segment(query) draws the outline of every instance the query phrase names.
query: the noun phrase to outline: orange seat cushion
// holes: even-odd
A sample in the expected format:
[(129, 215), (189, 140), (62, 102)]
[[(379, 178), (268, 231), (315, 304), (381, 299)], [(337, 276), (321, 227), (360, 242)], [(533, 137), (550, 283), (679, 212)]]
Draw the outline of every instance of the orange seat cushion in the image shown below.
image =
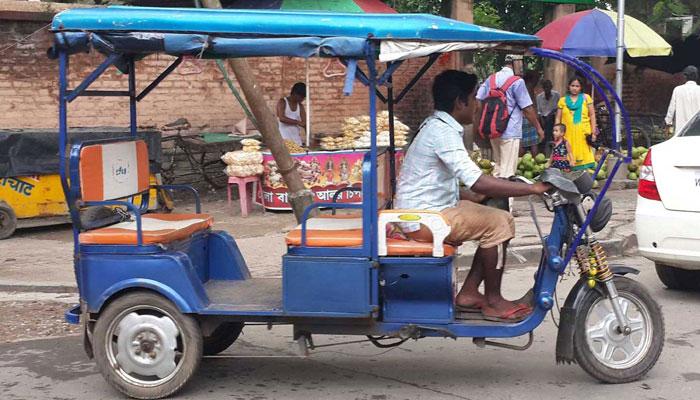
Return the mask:
[[(143, 244), (163, 244), (187, 238), (195, 233), (210, 228), (213, 223), (213, 218), (207, 214), (144, 214), (142, 218), (142, 224)], [(80, 244), (137, 245), (137, 234), (136, 221), (132, 220), (105, 227), (81, 233), (79, 237)]]
[[(357, 247), (362, 246), (362, 219), (354, 215), (344, 216), (320, 216), (307, 220), (306, 245), (310, 247)], [(432, 256), (433, 243), (388, 238), (387, 243), (387, 252), (389, 256)], [(301, 224), (288, 233), (286, 237), (286, 243), (290, 246), (301, 246)], [(454, 255), (456, 249), (448, 244), (444, 244), (444, 251), (446, 256)]]

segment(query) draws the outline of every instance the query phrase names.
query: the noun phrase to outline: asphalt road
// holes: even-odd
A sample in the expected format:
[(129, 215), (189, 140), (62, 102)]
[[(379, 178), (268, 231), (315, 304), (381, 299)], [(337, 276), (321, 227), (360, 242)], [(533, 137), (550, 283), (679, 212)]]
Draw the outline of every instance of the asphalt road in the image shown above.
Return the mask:
[[(468, 339), (424, 339), (387, 351), (363, 343), (320, 349), (307, 358), (298, 357), (291, 342), (291, 327), (276, 327), (271, 332), (260, 326), (244, 328), (244, 335), (221, 358), (206, 358), (194, 380), (176, 398), (187, 399), (451, 399), (698, 399), (700, 391), (700, 320), (697, 310), (700, 305), (700, 293), (685, 293), (666, 290), (657, 279), (651, 263), (641, 258), (626, 258), (623, 263), (642, 268), (642, 274), (636, 278), (645, 284), (662, 306), (666, 321), (666, 340), (663, 354), (656, 366), (643, 381), (621, 385), (604, 385), (593, 380), (576, 365), (555, 365), (554, 358), (555, 328), (549, 319), (535, 331), (535, 343), (528, 351), (519, 352), (493, 348), (479, 349)], [(79, 336), (11, 343), (0, 345), (0, 399), (107, 399), (123, 397), (106, 383), (83, 353)], [(511, 270), (504, 280), (512, 298), (519, 296), (531, 281), (533, 268)], [(316, 336), (316, 345), (358, 338), (337, 336)], [(575, 279), (569, 278), (559, 286), (561, 302)]]

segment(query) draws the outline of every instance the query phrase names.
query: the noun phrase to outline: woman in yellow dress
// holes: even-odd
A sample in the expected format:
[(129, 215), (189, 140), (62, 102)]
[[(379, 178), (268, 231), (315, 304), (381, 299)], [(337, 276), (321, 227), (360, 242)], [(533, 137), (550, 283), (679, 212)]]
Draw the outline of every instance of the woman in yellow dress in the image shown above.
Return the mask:
[(559, 100), (556, 118), (556, 123), (563, 123), (566, 127), (565, 138), (571, 145), (574, 161), (572, 166), (572, 170), (579, 170), (593, 168), (595, 164), (594, 153), (587, 139), (589, 135), (592, 141), (596, 140), (597, 131), (594, 106), (593, 101), (590, 96), (582, 92), (582, 82), (580, 77), (573, 77), (568, 84), (568, 93)]

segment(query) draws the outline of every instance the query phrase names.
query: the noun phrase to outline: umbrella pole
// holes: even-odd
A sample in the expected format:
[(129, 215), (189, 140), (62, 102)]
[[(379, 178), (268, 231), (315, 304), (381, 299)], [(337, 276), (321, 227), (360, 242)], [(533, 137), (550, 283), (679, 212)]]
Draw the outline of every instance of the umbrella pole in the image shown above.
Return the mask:
[[(619, 96), (622, 100), (623, 82), (624, 43), (624, 22), (625, 0), (618, 0), (617, 37), (616, 71), (616, 90)], [(621, 111), (620, 106), (616, 103), (615, 112), (615, 140), (617, 145), (619, 145), (621, 141)], [(628, 148), (630, 145), (628, 142)]]

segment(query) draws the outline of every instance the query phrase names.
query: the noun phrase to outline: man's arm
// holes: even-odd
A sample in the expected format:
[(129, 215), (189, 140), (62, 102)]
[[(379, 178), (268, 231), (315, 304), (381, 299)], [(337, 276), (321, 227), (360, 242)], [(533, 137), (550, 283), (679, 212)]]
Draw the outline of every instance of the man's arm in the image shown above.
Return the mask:
[(537, 113), (534, 105), (529, 93), (523, 80), (521, 78), (511, 86), (516, 104), (522, 111), (524, 115), (533, 127), (535, 127), (540, 140), (544, 140), (544, 131), (537, 118)]
[(588, 105), (588, 111), (590, 120), (592, 139), (595, 141), (597, 137), (597, 121), (596, 116), (595, 109), (592, 99), (591, 101)]
[(550, 189), (551, 185), (541, 182), (537, 182), (532, 185), (520, 182), (513, 182), (506, 180), (492, 177), (484, 174), (479, 177), (471, 187), (471, 190), (489, 197), (516, 197), (541, 194)]
[(300, 107), (300, 115), (301, 121), (298, 122), (297, 125), (303, 128), (306, 129), (306, 115), (305, 106), (304, 108), (303, 104), (299, 103), (298, 107)]
[(474, 137), (475, 141), (479, 134), (480, 136), (479, 130), (481, 114), (482, 114), (483, 105), (482, 101), (481, 101), (477, 99), (476, 102), (474, 111), (475, 115), (473, 117), (472, 130)]
[(540, 140), (544, 140), (545, 134), (543, 129), (537, 117), (534, 107), (531, 105), (522, 110), (524, 115), (530, 123), (530, 124), (536, 128), (538, 136), (539, 136)]
[(280, 99), (278, 102), (276, 109), (277, 113), (277, 116), (280, 122), (291, 125), (298, 125), (299, 121), (289, 118), (285, 116), (285, 103), (284, 99)]
[(675, 112), (676, 110), (676, 89), (674, 89), (672, 95), (672, 97), (670, 101), (667, 113), (665, 118), (665, 122), (667, 126), (673, 125)]

